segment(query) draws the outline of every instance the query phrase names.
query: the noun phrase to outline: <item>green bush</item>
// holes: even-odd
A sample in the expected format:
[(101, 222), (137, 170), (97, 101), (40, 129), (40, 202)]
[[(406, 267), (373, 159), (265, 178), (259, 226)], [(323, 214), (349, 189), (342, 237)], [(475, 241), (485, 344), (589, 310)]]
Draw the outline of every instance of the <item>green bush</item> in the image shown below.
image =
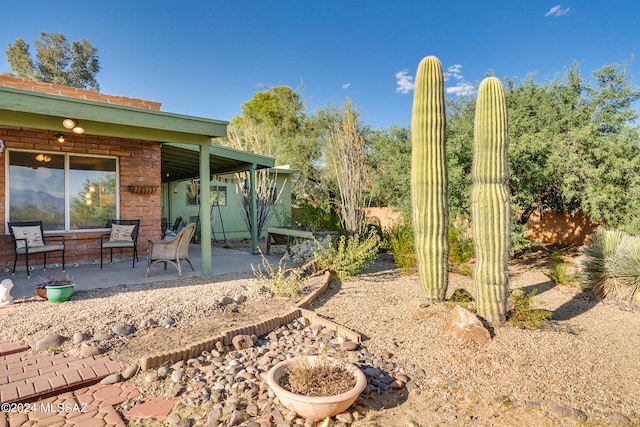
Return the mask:
[(263, 268), (255, 268), (252, 264), (252, 269), (254, 274), (263, 284), (262, 290), (276, 297), (292, 298), (298, 295), (300, 289), (304, 281), (301, 271), (297, 268), (285, 269), (283, 265), (284, 258), (281, 259), (277, 269), (276, 270), (261, 252), (262, 260), (262, 264)]
[(328, 269), (333, 269), (342, 281), (356, 274), (374, 262), (377, 256), (380, 242), (380, 236), (373, 230), (363, 237), (357, 234), (354, 234), (349, 236), (341, 235), (336, 243), (321, 247), (316, 253), (317, 265), (319, 270)]
[(466, 237), (465, 236), (466, 228), (465, 230), (464, 222), (458, 221), (453, 221), (449, 226), (448, 230), (449, 252), (449, 263), (451, 270), (457, 273), (470, 276), (472, 272), (468, 262), (474, 255), (474, 248), (472, 240)]
[(511, 309), (508, 316), (508, 322), (520, 327), (535, 328), (539, 328), (544, 320), (551, 318), (552, 312), (545, 309), (533, 309), (532, 304), (533, 298), (537, 292), (535, 289), (527, 293), (520, 289), (510, 292), (511, 302)]
[(546, 275), (550, 280), (556, 284), (575, 285), (576, 280), (576, 276), (568, 272), (568, 268), (567, 263), (563, 257), (561, 251), (558, 249), (553, 249), (550, 254), (547, 261), (548, 267), (548, 271)]
[(524, 255), (529, 252), (532, 246), (531, 241), (526, 238), (528, 232), (526, 228), (526, 224), (520, 224), (514, 217), (512, 232), (511, 253), (512, 257), (520, 257)]
[(327, 200), (317, 205), (313, 205), (305, 201), (298, 204), (298, 206), (292, 210), (292, 220), (294, 225), (301, 226), (310, 231), (324, 230), (329, 231), (338, 231), (340, 228), (340, 220), (338, 216), (332, 212), (330, 200)]
[(403, 222), (392, 226), (387, 233), (390, 247), (394, 257), (394, 264), (408, 274), (414, 271), (417, 265), (414, 242), (413, 228), (409, 222)]
[[(408, 274), (414, 272), (417, 265), (414, 243), (414, 238), (413, 229), (410, 223), (405, 222), (397, 224), (390, 228), (386, 235), (394, 257), (394, 261), (396, 266)], [(468, 264), (470, 259), (474, 257), (474, 250), (472, 241), (465, 237), (465, 227), (454, 221), (449, 227), (448, 235), (449, 247), (449, 265), (451, 270), (460, 274), (471, 275), (471, 269)]]

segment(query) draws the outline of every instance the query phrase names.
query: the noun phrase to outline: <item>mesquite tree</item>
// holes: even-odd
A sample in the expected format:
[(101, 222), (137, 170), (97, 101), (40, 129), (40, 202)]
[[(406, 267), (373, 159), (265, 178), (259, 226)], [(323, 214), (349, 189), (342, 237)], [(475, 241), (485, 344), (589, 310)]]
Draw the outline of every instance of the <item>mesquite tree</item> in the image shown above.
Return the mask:
[(412, 141), (411, 178), (412, 210), (415, 247), (421, 283), (428, 302), (444, 301), (448, 284), (448, 260), (449, 246), (447, 237), (448, 229), (448, 183), (446, 153), (446, 120), (444, 94), (444, 78), (440, 61), (435, 56), (428, 56), (421, 61), (418, 67), (415, 86), (411, 129)]
[(504, 89), (499, 79), (490, 76), (481, 82), (478, 92), (474, 128), (471, 209), (476, 259), (474, 274), (478, 315), (493, 323), (501, 323), (506, 321), (506, 310), (509, 282), (508, 263), (510, 251), (512, 222), (509, 195), (507, 106)]

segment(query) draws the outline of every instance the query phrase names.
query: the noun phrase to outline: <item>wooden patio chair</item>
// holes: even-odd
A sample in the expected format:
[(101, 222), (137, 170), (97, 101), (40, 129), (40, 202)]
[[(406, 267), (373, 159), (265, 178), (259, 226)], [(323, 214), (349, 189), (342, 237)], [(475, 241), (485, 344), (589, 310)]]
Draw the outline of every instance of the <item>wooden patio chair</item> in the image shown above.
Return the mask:
[[(19, 255), (24, 255), (26, 265), (27, 277), (30, 278), (29, 257), (35, 254), (42, 253), (44, 257), (44, 264), (43, 268), (46, 272), (46, 266), (47, 254), (53, 252), (62, 252), (62, 270), (65, 271), (65, 249), (64, 236), (51, 236), (45, 237), (41, 220), (35, 220), (33, 221), (17, 221), (9, 222), (8, 225), (13, 245), (15, 255), (12, 274), (15, 274), (17, 259)], [(53, 244), (46, 241), (56, 240), (58, 243)]]
[(127, 249), (129, 248), (133, 249), (133, 257), (132, 267), (135, 267), (135, 263), (138, 259), (137, 242), (140, 220), (110, 219), (105, 226), (112, 228), (110, 233), (101, 235), (100, 240), (100, 267), (103, 268), (103, 253), (104, 249), (110, 249), (110, 261), (113, 262), (113, 248)]
[(172, 264), (177, 268), (179, 277), (183, 277), (181, 264), (185, 259), (194, 272), (195, 271), (188, 254), (189, 245), (196, 229), (196, 223), (189, 223), (173, 238), (169, 240), (149, 240), (149, 245), (148, 266), (146, 276), (148, 277), (150, 273), (150, 268), (157, 263), (162, 262), (166, 271), (168, 262)]

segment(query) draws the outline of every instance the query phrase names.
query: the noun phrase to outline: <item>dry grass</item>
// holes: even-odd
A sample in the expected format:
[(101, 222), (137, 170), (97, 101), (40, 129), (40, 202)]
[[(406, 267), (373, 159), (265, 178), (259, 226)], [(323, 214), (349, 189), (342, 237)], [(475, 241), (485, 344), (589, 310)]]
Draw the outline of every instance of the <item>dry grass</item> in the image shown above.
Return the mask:
[(330, 362), (326, 359), (322, 358), (319, 363), (311, 364), (306, 360), (298, 366), (293, 367), (280, 379), (280, 385), (287, 390), (293, 393), (306, 396), (331, 396), (340, 394), (348, 391), (356, 385), (356, 379), (353, 374), (341, 366), (335, 364)]

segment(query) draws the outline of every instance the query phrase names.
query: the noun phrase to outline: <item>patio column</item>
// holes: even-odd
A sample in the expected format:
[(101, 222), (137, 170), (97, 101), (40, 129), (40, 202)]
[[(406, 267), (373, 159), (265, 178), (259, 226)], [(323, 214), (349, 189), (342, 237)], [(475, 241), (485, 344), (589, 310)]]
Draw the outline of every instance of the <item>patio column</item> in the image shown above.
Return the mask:
[(210, 200), (210, 155), (209, 148), (212, 142), (209, 139), (205, 142), (200, 143), (199, 158), (200, 168), (200, 205), (199, 210), (201, 233), (200, 243), (202, 260), (201, 264), (202, 275), (208, 275), (212, 273), (211, 257), (212, 259), (211, 243)]
[(258, 226), (257, 211), (256, 189), (255, 174), (257, 166), (255, 163), (250, 166), (249, 172), (250, 188), (250, 204), (251, 224), (252, 254), (258, 254), (258, 235), (257, 224)]

